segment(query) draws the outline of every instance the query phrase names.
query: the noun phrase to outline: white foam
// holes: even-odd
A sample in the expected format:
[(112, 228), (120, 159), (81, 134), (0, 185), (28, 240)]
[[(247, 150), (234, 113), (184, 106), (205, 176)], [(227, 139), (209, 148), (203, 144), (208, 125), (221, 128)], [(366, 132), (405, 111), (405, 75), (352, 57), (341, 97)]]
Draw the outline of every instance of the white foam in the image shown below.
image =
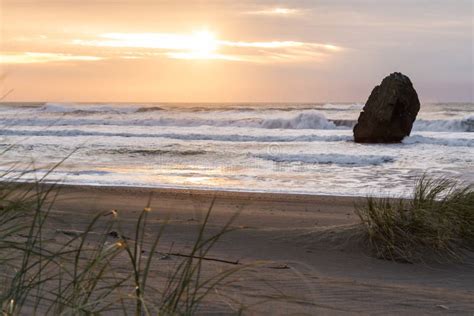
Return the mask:
[[(165, 126), (188, 127), (208, 126), (223, 127), (261, 128), (268, 129), (347, 129), (347, 126), (338, 126), (333, 122), (328, 120), (322, 113), (315, 111), (304, 111), (292, 116), (288, 118), (274, 118), (270, 119), (252, 118), (239, 119), (215, 118), (210, 119), (199, 117), (186, 117), (181, 113), (170, 113), (166, 114), (156, 113), (152, 116), (141, 108), (134, 109), (130, 108), (111, 108), (107, 106), (88, 106), (86, 111), (80, 107), (66, 107), (59, 105), (50, 104), (41, 108), (41, 111), (53, 113), (97, 113), (101, 114), (105, 112), (110, 113), (129, 113), (129, 115), (112, 119), (110, 117), (104, 118), (97, 116), (84, 118), (79, 116), (70, 116), (55, 118), (48, 117), (44, 118), (40, 117), (14, 118), (14, 122), (16, 126), (39, 126), (70, 125), (74, 126), (87, 125), (135, 126)], [(11, 123), (12, 119), (0, 120), (0, 122)], [(160, 109), (156, 107), (153, 109)]]
[(474, 132), (474, 115), (467, 115), (461, 119), (441, 120), (419, 120), (415, 121), (413, 128), (414, 131), (423, 131), (446, 132)]
[(283, 118), (277, 119), (268, 119), (261, 122), (261, 127), (271, 129), (336, 129), (336, 125), (332, 122), (327, 119), (322, 113), (315, 111), (306, 111), (297, 115), (287, 119)]
[(358, 111), (362, 110), (364, 106), (365, 105), (360, 103), (348, 104), (336, 104), (328, 103), (324, 105), (323, 109), (345, 110)]
[(7, 129), (0, 130), (0, 135), (9, 136), (45, 136), (68, 137), (91, 136), (123, 137), (154, 138), (164, 138), (182, 140), (205, 140), (216, 141), (239, 142), (324, 142), (339, 142), (352, 140), (352, 136), (344, 135), (297, 135), (293, 136), (277, 135), (250, 135), (228, 134), (183, 133), (151, 133), (129, 132), (112, 132), (90, 131), (75, 129), (49, 130), (29, 130)]
[[(61, 118), (61, 124), (76, 125), (161, 126), (180, 126), (184, 127), (203, 126), (210, 126), (223, 127), (228, 126), (273, 129), (349, 129), (355, 124), (355, 120), (339, 119), (328, 119), (322, 111), (307, 110), (291, 112), (279, 111), (279, 115), (270, 115), (259, 113), (264, 118), (252, 114), (248, 117), (242, 117), (230, 110), (222, 112), (216, 112), (209, 118), (212, 111), (208, 109), (199, 115), (193, 112), (165, 110), (161, 107), (153, 106), (142, 107), (138, 106), (102, 105), (89, 105), (61, 103), (47, 103), (39, 109), (43, 113), (74, 114), (90, 114), (95, 116), (84, 118), (69, 115)], [(419, 118), (414, 122), (413, 131), (454, 132), (474, 132), (474, 115), (470, 114), (461, 118), (429, 120)], [(49, 125), (59, 123), (58, 119), (54, 120), (50, 118), (44, 119), (40, 117), (30, 118), (18, 121), (18, 124), (33, 125)], [(332, 110), (348, 111), (359, 108), (363, 105), (355, 104), (337, 105), (327, 104), (319, 110)], [(103, 114), (130, 114), (126, 116), (105, 119), (95, 115)], [(217, 117), (215, 113), (221, 114)]]
[(439, 145), (443, 146), (462, 147), (474, 147), (474, 139), (458, 138), (436, 138), (419, 135), (412, 135), (403, 139), (402, 144), (422, 144)]

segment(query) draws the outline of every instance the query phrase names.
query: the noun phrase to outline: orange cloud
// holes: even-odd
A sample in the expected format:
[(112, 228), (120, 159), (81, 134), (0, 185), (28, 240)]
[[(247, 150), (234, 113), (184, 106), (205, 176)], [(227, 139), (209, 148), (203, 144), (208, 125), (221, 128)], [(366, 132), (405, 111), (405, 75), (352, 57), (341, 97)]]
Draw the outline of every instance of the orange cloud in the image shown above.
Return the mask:
[(9, 64), (21, 64), (40, 63), (55, 62), (78, 61), (95, 61), (102, 60), (102, 57), (81, 55), (54, 53), (27, 52), (21, 52), (19, 53), (2, 53), (0, 56), (0, 63)]
[(258, 15), (281, 16), (288, 16), (292, 15), (301, 14), (302, 12), (303, 11), (296, 9), (292, 8), (278, 7), (274, 7), (276, 8), (271, 8), (253, 11), (250, 11), (246, 12), (247, 14)]

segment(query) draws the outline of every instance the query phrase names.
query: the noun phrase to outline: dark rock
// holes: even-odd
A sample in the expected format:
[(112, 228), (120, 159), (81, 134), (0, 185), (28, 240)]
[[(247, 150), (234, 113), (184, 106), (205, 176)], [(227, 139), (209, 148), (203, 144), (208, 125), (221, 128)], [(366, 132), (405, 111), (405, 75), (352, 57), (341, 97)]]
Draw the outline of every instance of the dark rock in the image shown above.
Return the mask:
[(399, 142), (406, 136), (410, 135), (413, 124), (420, 108), (420, 103), (416, 92), (409, 78), (401, 73), (393, 73), (382, 80), (381, 85), (375, 87), (372, 92), (359, 117), (358, 121), (353, 130), (355, 142), (362, 143), (388, 143)]

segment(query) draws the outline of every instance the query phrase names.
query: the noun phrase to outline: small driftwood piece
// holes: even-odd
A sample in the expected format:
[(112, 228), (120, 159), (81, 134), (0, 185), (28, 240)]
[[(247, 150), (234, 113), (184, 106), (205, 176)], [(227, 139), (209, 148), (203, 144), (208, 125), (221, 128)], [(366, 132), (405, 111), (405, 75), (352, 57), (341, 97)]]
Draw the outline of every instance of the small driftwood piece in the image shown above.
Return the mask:
[(221, 259), (217, 258), (208, 257), (200, 256), (195, 256), (178, 253), (174, 252), (175, 253), (166, 253), (165, 255), (173, 256), (177, 256), (182, 257), (199, 259), (209, 261), (219, 262), (229, 264), (238, 265), (240, 264), (239, 260), (234, 261)]

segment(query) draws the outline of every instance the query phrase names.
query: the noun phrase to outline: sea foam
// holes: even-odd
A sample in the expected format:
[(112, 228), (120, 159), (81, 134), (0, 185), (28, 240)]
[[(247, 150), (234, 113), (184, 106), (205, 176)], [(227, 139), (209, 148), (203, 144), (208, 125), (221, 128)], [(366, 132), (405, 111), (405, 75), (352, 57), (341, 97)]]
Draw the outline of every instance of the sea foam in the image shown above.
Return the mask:
[(424, 131), (447, 132), (474, 132), (474, 115), (468, 115), (461, 119), (441, 120), (419, 120), (415, 121), (414, 125), (413, 130), (418, 131)]
[(424, 144), (435, 145), (455, 147), (474, 147), (474, 139), (458, 138), (437, 138), (419, 135), (414, 135), (404, 138), (402, 144)]

